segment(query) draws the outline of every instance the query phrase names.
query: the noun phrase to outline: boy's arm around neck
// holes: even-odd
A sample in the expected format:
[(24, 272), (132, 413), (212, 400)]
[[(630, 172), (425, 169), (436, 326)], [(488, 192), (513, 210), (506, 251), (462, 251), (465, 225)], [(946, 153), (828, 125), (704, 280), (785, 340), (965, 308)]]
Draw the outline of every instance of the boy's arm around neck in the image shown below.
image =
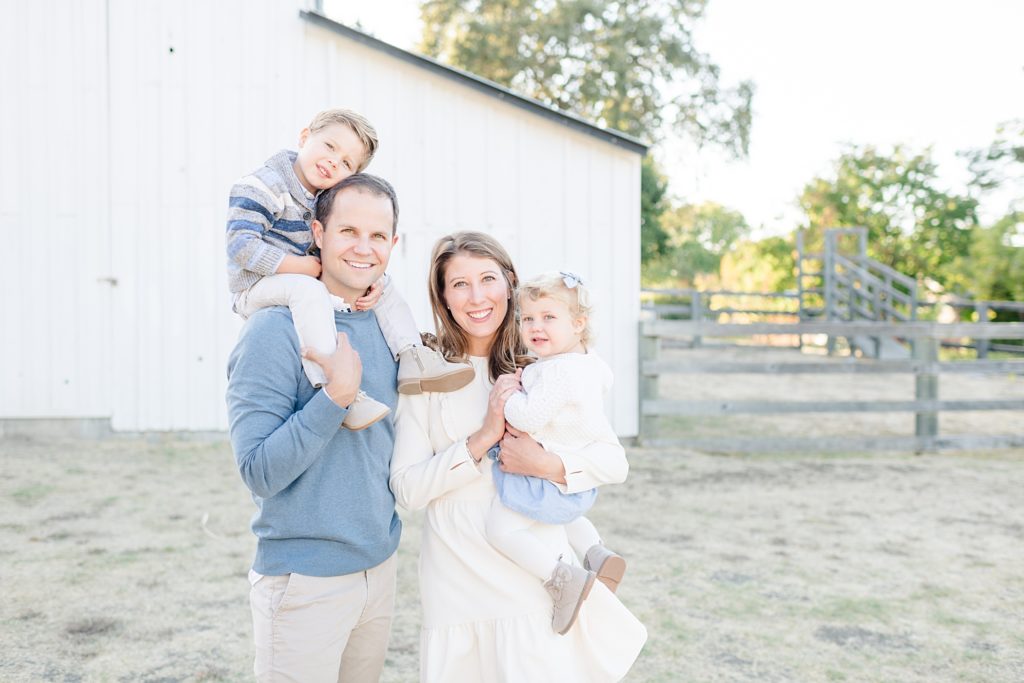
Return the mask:
[(304, 381), (296, 337), (290, 318), (281, 310), (271, 309), (258, 312), (247, 323), (229, 360), (227, 399), (230, 439), (242, 480), (253, 493), (262, 498), (269, 498), (287, 487), (306, 471), (324, 452), (324, 447), (335, 436), (347, 411), (334, 403), (320, 390), (300, 410), (295, 410), (300, 382)]

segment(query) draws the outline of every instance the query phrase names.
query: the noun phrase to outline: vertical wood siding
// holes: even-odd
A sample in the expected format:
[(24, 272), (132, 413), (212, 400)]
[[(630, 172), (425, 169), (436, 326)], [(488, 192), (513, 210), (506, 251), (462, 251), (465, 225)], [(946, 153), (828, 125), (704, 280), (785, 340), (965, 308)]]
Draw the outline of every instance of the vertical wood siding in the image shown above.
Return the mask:
[(58, 11), (49, 3), (7, 3), (0, 33), (0, 72), (5, 94), (0, 113), (0, 148), (5, 158), (0, 166), (0, 233), (5, 251), (0, 275), (4, 320), (0, 332), (0, 416), (33, 417), (99, 417), (111, 414), (111, 385), (104, 371), (109, 365), (110, 285), (101, 279), (109, 275), (109, 179), (105, 52), (105, 3), (98, 0), (61, 3)]
[[(598, 349), (616, 372), (616, 391), (609, 404), (619, 434), (636, 435), (636, 323), (639, 311), (639, 156), (304, 22), (297, 14), (303, 3), (260, 2), (176, 3), (80, 0), (69, 13), (47, 3), (16, 3), (12, 23), (24, 29), (3, 46), (4, 63), (37, 47), (31, 36), (48, 35), (50, 47), (23, 70), (3, 67), (24, 103), (0, 109), (0, 141), (18, 163), (2, 165), (0, 225), (14, 252), (0, 279), (12, 325), (0, 338), (1, 417), (111, 416), (117, 430), (224, 430), (225, 362), (241, 325), (231, 311), (224, 270), (223, 231), (229, 185), (282, 147), (293, 147), (299, 132), (315, 111), (334, 105), (360, 110), (377, 126), (383, 145), (369, 170), (394, 182), (401, 206), (400, 240), (388, 269), (424, 329), (433, 328), (425, 288), (430, 248), (436, 238), (452, 230), (475, 229), (492, 233), (510, 250), (523, 277), (545, 270), (570, 268), (580, 273), (595, 292)], [(24, 131), (49, 130), (43, 138)]]

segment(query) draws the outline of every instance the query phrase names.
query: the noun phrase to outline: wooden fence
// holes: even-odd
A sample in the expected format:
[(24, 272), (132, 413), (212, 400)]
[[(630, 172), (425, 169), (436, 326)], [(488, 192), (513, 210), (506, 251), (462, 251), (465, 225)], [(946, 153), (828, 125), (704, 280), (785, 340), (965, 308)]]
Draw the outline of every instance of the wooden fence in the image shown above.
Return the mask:
[[(657, 319), (678, 319), (705, 322), (757, 321), (786, 322), (811, 321), (816, 320), (802, 309), (801, 293), (796, 291), (766, 292), (724, 290), (700, 290), (689, 288), (647, 289), (641, 291), (642, 309)], [(994, 313), (1018, 318), (1024, 323), (1024, 302), (976, 300), (950, 298), (937, 302), (915, 301), (913, 313), (908, 313), (909, 302), (901, 299), (897, 289), (897, 294), (887, 293), (874, 308), (882, 317), (865, 319), (900, 321), (934, 319), (938, 307), (947, 306), (956, 311), (958, 317), (974, 317), (977, 322), (988, 322)], [(1024, 355), (1024, 345), (1009, 343), (1004, 338), (980, 339), (967, 338), (958, 340), (942, 339), (940, 345), (947, 348), (974, 349), (980, 359), (987, 358), (989, 351)], [(885, 272), (885, 266), (875, 265), (880, 267), (883, 276), (891, 278), (902, 277), (897, 271)], [(885, 302), (901, 303), (904, 308), (887, 310)], [(699, 335), (689, 338), (690, 345), (701, 345), (702, 339)], [(830, 351), (834, 351), (834, 337), (830, 336), (827, 344)], [(806, 342), (797, 336), (797, 348)], [(875, 289), (871, 295), (874, 300), (880, 290)], [(751, 301), (763, 302), (760, 306), (750, 305)], [(786, 344), (772, 344), (772, 346), (791, 346)]]
[[(698, 319), (690, 321), (648, 320), (641, 323), (640, 356), (640, 444), (655, 446), (680, 446), (719, 451), (808, 451), (911, 450), (918, 452), (938, 450), (1024, 447), (1024, 419), (1014, 422), (1014, 434), (938, 435), (938, 414), (950, 411), (1024, 411), (1024, 399), (938, 400), (939, 377), (953, 373), (1024, 374), (1024, 360), (972, 360), (940, 363), (937, 355), (941, 341), (968, 338), (977, 340), (1024, 339), (1024, 323), (843, 322), (839, 321), (734, 324), (708, 322)], [(867, 401), (792, 401), (674, 400), (659, 397), (659, 377), (669, 373), (702, 374), (735, 373), (762, 374), (824, 374), (909, 373), (915, 376), (915, 399), (910, 401), (875, 400)], [(861, 336), (875, 337), (894, 336), (912, 340), (913, 358), (904, 360), (826, 359), (794, 363), (665, 361), (660, 358), (661, 340), (673, 338), (748, 337), (754, 335), (827, 335), (831, 338)], [(798, 438), (742, 437), (675, 439), (658, 438), (653, 422), (658, 417), (786, 414), (803, 413), (876, 413), (907, 412), (915, 414), (915, 435), (902, 437), (867, 436)]]

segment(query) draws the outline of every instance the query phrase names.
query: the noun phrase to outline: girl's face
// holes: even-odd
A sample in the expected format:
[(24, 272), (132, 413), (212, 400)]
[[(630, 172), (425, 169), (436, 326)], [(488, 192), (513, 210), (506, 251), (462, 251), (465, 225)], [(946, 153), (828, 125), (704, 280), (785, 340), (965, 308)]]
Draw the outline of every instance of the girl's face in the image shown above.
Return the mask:
[(580, 353), (585, 352), (580, 336), (585, 327), (585, 318), (573, 317), (567, 304), (559, 298), (543, 296), (536, 300), (524, 295), (520, 300), (521, 328), (522, 339), (527, 348), (540, 358), (544, 358), (558, 354), (571, 352)]
[(507, 313), (510, 297), (510, 290), (501, 267), (492, 259), (461, 253), (450, 258), (445, 268), (443, 298), (455, 321), (467, 334), (469, 342), (468, 354), (476, 356), (487, 356)]

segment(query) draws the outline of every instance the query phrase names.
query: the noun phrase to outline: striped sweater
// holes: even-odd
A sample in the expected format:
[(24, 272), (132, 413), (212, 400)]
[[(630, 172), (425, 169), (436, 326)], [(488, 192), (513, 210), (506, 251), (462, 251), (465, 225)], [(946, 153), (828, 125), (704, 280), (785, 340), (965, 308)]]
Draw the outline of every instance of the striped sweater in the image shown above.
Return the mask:
[(263, 167), (242, 178), (231, 188), (226, 238), (229, 284), (230, 291), (235, 294), (245, 291), (263, 277), (275, 273), (286, 254), (305, 255), (312, 245), (311, 221), (313, 220), (316, 197), (304, 188), (294, 172), (295, 152), (283, 150), (267, 160)]

